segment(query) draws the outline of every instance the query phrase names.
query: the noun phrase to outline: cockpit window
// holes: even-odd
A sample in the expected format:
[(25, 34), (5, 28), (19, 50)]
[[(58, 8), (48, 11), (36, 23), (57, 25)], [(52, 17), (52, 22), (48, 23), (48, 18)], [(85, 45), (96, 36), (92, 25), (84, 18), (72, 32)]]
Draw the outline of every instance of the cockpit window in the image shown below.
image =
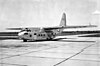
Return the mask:
[(27, 32), (31, 32), (31, 30), (26, 30)]
[(26, 31), (27, 32), (31, 32), (31, 30), (23, 30), (19, 31), (22, 32)]
[(26, 30), (24, 30), (19, 31), (22, 32)]

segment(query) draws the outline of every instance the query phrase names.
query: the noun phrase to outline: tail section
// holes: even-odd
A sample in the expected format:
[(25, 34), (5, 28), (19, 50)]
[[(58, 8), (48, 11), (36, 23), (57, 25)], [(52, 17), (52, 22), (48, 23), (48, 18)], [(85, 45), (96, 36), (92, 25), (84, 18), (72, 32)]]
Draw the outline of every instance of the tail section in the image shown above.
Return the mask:
[(66, 15), (67, 14), (63, 13), (61, 21), (59, 26), (64, 27), (66, 27)]
[[(61, 27), (66, 27), (66, 15), (67, 14), (63, 13), (60, 24), (59, 26)], [(59, 33), (61, 33), (63, 30), (63, 28), (61, 29), (59, 29)]]

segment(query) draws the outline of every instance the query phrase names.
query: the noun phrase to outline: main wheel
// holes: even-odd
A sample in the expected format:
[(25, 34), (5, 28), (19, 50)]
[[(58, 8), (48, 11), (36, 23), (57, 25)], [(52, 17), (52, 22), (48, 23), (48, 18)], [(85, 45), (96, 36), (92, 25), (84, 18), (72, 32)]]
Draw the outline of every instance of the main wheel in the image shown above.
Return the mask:
[(50, 37), (48, 38), (47, 39), (47, 40), (51, 40), (54, 39)]
[(25, 39), (23, 39), (23, 42), (27, 42), (27, 40)]

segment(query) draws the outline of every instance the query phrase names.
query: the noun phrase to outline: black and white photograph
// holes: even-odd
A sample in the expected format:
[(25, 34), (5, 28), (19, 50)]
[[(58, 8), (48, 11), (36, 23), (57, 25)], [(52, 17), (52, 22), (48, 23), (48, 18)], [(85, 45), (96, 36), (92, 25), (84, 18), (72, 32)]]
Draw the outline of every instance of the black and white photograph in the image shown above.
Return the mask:
[(0, 0), (0, 66), (100, 66), (100, 0)]

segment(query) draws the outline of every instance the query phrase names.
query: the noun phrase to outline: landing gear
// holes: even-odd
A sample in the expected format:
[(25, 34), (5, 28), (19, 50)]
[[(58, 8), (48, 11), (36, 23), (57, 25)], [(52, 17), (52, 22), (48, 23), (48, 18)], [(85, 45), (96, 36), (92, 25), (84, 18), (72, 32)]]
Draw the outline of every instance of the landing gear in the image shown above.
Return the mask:
[(51, 40), (53, 40), (53, 38), (48, 39)]
[(53, 37), (48, 37), (47, 40), (53, 40)]
[(27, 39), (23, 39), (23, 42), (27, 42)]

